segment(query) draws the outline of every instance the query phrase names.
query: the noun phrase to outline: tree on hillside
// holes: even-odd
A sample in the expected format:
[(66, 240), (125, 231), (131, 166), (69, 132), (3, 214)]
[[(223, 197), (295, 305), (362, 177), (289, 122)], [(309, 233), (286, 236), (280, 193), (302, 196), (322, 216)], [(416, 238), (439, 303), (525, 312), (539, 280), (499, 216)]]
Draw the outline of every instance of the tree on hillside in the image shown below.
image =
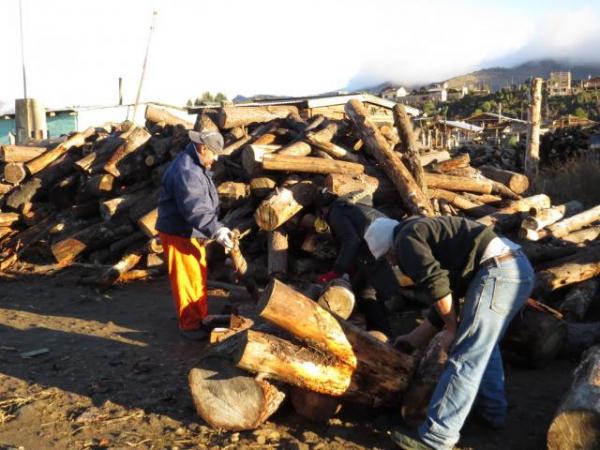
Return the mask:
[(215, 95), (214, 100), (214, 101), (219, 102), (227, 101), (228, 99), (226, 95), (221, 92), (219, 92)]
[(586, 119), (588, 118), (588, 114), (583, 108), (579, 107), (577, 107), (574, 112), (574, 115), (580, 118)]
[(435, 106), (434, 102), (430, 100), (429, 100), (423, 103), (423, 110), (426, 115), (429, 116), (434, 113), (436, 109)]

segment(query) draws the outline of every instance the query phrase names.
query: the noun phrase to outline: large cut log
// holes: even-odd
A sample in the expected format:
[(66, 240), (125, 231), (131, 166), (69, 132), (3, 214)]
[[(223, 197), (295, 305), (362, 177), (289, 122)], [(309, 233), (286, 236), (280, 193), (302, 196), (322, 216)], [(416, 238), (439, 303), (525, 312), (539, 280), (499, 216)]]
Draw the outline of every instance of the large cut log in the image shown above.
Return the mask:
[(316, 187), (313, 182), (308, 180), (297, 183), (289, 188), (279, 188), (269, 197), (262, 202), (257, 208), (254, 216), (257, 224), (260, 228), (266, 231), (273, 231), (313, 201), (316, 191)]
[(267, 269), (269, 276), (279, 275), (283, 275), (287, 274), (288, 260), (288, 238), (287, 234), (279, 230), (275, 230), (268, 233), (268, 265)]
[(314, 422), (326, 422), (337, 414), (341, 410), (342, 406), (339, 398), (333, 397), (302, 389), (295, 387), (291, 387), (289, 393), (290, 400), (295, 411), (304, 418)]
[(161, 123), (174, 126), (179, 125), (187, 129), (192, 129), (194, 124), (178, 117), (169, 112), (168, 110), (151, 105), (147, 105), (145, 112), (145, 119), (151, 122), (156, 123)]
[(508, 206), (497, 210), (496, 212), (490, 215), (477, 219), (478, 222), (489, 226), (493, 226), (502, 231), (509, 230), (518, 226), (521, 220), (521, 213), (529, 211), (532, 207), (547, 208), (551, 206), (550, 198), (543, 193), (511, 202)]
[(18, 146), (20, 145), (2, 145), (0, 148), (0, 161), (7, 163), (22, 163), (30, 161), (41, 155), (43, 153), (47, 151), (47, 147)]
[(419, 362), (418, 367), (407, 391), (403, 398), (401, 410), (402, 417), (407, 424), (412, 427), (416, 427), (425, 420), (428, 405), (436, 386), (443, 371), (448, 358), (448, 354), (443, 342), (443, 333), (438, 333), (430, 342), (424, 352)]
[(597, 221), (600, 221), (600, 205), (587, 210), (568, 218), (555, 223), (546, 228), (547, 232), (546, 236), (551, 236), (556, 238), (560, 238), (580, 229)]
[(600, 279), (594, 278), (596, 279), (591, 279), (574, 286), (565, 297), (559, 308), (567, 320), (580, 321), (584, 319), (593, 300), (599, 296), (600, 292)]
[(554, 262), (553, 267), (547, 268), (536, 273), (536, 281), (534, 291), (535, 295), (542, 295), (553, 291), (562, 287), (581, 282), (600, 275), (600, 245), (595, 245), (573, 255)]
[(254, 177), (262, 172), (262, 163), (264, 155), (274, 153), (282, 147), (278, 145), (261, 145), (251, 144), (244, 148), (241, 153), (241, 158), (242, 166), (249, 177)]
[(446, 189), (446, 190), (463, 192), (463, 191), (487, 194), (491, 194), (494, 185), (489, 181), (484, 179), (476, 179), (443, 174), (425, 173), (425, 179), (429, 187)]
[(389, 203), (393, 203), (397, 201), (398, 195), (396, 189), (384, 174), (378, 174), (378, 177), (364, 174), (356, 175), (334, 174), (328, 174), (324, 181), (324, 185), (329, 191), (338, 196), (348, 196), (357, 199), (363, 198), (367, 196), (372, 196), (375, 204)]
[(69, 151), (70, 147), (79, 147), (84, 145), (85, 141), (95, 133), (95, 129), (91, 127), (82, 132), (76, 132), (66, 140), (50, 150), (33, 159), (26, 163), (26, 167), (29, 174), (33, 175), (36, 174), (48, 166)]
[[(359, 383), (362, 400), (372, 404), (393, 404), (397, 402), (399, 394), (406, 389), (414, 364), (412, 358), (399, 352), (361, 329), (341, 319), (337, 318), (309, 298), (282, 283), (277, 280), (272, 280), (265, 290), (258, 306), (260, 316), (291, 333), (298, 338), (310, 343), (347, 368), (342, 374), (348, 377), (341, 384), (344, 391), (311, 389), (324, 394), (340, 395), (346, 392), (358, 400), (358, 393), (353, 391)], [(320, 383), (323, 379), (314, 380)], [(298, 386), (308, 388), (311, 386)]]
[[(443, 161), (435, 162), (431, 165), (431, 171), (438, 173), (446, 173), (456, 171), (455, 169), (468, 168), (470, 163), (470, 157), (468, 153), (463, 153), (459, 155)], [(452, 173), (457, 175), (459, 173)]]
[(351, 287), (350, 283), (342, 279), (335, 279), (329, 283), (317, 301), (319, 305), (335, 314), (337, 316), (345, 320), (349, 318), (354, 309), (355, 303), (355, 297)]
[(20, 221), (20, 215), (16, 213), (6, 212), (8, 213), (0, 213), (0, 226), (4, 227), (8, 227)]
[(125, 177), (136, 170), (137, 166), (137, 161), (130, 155), (139, 149), (150, 139), (151, 135), (143, 128), (136, 127), (127, 137), (125, 142), (118, 148), (114, 152), (103, 167), (104, 170), (112, 175), (116, 178)]
[(126, 138), (132, 130), (130, 130), (118, 136), (112, 136), (103, 140), (100, 144), (96, 141), (92, 150), (92, 151), (82, 158), (75, 162), (76, 169), (87, 175), (94, 173), (98, 173), (106, 162), (114, 152), (116, 150), (124, 143)]
[(258, 380), (246, 372), (235, 367), (229, 358), (215, 356), (209, 356), (202, 359), (197, 367), (191, 369), (188, 380), (193, 402), (200, 417), (215, 429), (222, 429), (232, 431), (252, 430), (257, 428), (269, 418), (278, 408), (285, 398), (285, 393), (269, 382), (264, 380)]
[(479, 218), (494, 213), (497, 209), (485, 204), (476, 204), (460, 194), (442, 189), (430, 189), (429, 192), (431, 198), (443, 199), (455, 207), (461, 210), (466, 214), (472, 217)]
[(308, 156), (312, 151), (311, 145), (304, 141), (296, 141), (280, 149), (277, 153), (278, 155), (297, 156)]
[(377, 160), (393, 183), (409, 211), (413, 214), (420, 215), (433, 215), (433, 209), (429, 200), (418, 186), (410, 172), (401, 160), (398, 154), (393, 151), (372, 121), (368, 118), (368, 114), (363, 104), (357, 100), (350, 100), (345, 107), (345, 112), (351, 119), (362, 138), (366, 143), (368, 148)]
[(537, 264), (562, 258), (577, 253), (581, 248), (576, 245), (557, 245), (551, 242), (545, 243), (528, 241), (527, 240), (518, 242), (521, 248), (532, 264)]
[(10, 192), (14, 187), (13, 185), (5, 183), (1, 183), (0, 181), (0, 195), (4, 195)]
[(587, 241), (593, 241), (597, 239), (600, 235), (600, 225), (596, 226), (592, 226), (578, 231), (573, 232), (561, 237), (562, 241), (574, 243), (583, 243)]
[(254, 123), (261, 123), (268, 122), (275, 119), (281, 118), (285, 118), (291, 113), (298, 113), (298, 108), (294, 106), (283, 105), (279, 106), (258, 106), (254, 107), (232, 106), (223, 107), (219, 112), (218, 121), (219, 128), (224, 129), (228, 129), (240, 126), (245, 126)]
[(583, 210), (583, 205), (578, 201), (571, 201), (564, 204), (544, 209), (532, 208), (529, 212), (529, 217), (525, 218), (522, 223), (522, 228), (534, 230), (539, 230), (560, 220), (573, 215)]
[(547, 441), (548, 450), (597, 450), (600, 442), (600, 346), (596, 346), (589, 349), (583, 356), (579, 366), (575, 369), (573, 382), (561, 403), (548, 430)]
[[(521, 366), (537, 368), (545, 367), (549, 363), (554, 360), (561, 350), (565, 342), (567, 331), (565, 322), (541, 307), (535, 308), (528, 305), (512, 321), (502, 342), (503, 354), (511, 361)], [(532, 304), (538, 305), (537, 301)]]
[(338, 132), (340, 129), (340, 123), (335, 121), (328, 121), (325, 126), (318, 130), (311, 130), (306, 132), (306, 139), (310, 142), (316, 144), (323, 144), (331, 142), (333, 138)]
[(399, 136), (401, 145), (400, 150), (403, 155), (403, 160), (411, 173), (416, 183), (426, 196), (428, 194), (427, 189), (427, 185), (420, 159), (417, 141), (413, 128), (411, 120), (404, 105), (399, 103), (394, 106), (393, 111), (394, 123)]
[(523, 194), (529, 187), (529, 179), (524, 175), (519, 173), (490, 166), (482, 166), (478, 168), (486, 177), (503, 184), (516, 194)]
[(155, 196), (154, 193), (148, 190), (141, 190), (139, 191), (113, 198), (105, 201), (101, 203), (99, 208), (101, 217), (106, 221), (108, 221), (115, 217), (120, 216), (128, 212), (129, 209), (144, 201), (145, 198)]
[(420, 161), (422, 166), (424, 167), (428, 165), (433, 163), (437, 163), (451, 159), (449, 152), (445, 150), (440, 151), (433, 151), (425, 153), (420, 153)]
[(11, 191), (6, 200), (6, 205), (13, 209), (17, 209), (30, 202), (44, 196), (52, 187), (56, 182), (70, 174), (74, 170), (73, 165), (76, 158), (69, 153), (62, 155), (42, 171)]
[(346, 174), (360, 174), (364, 172), (364, 166), (360, 164), (342, 161), (332, 160), (327, 160), (323, 158), (315, 157), (289, 156), (277, 154), (265, 154), (263, 157), (262, 165), (265, 170), (285, 171), (321, 174), (337, 173)]
[(3, 176), (5, 181), (14, 185), (20, 184), (27, 176), (28, 174), (24, 163), (16, 162), (8, 163), (4, 166)]
[(51, 245), (51, 250), (57, 262), (61, 264), (67, 264), (85, 252), (88, 252), (107, 245), (121, 237), (133, 232), (133, 228), (129, 225), (121, 225), (110, 223), (100, 223), (92, 225), (69, 236)]
[(225, 147), (221, 153), (221, 155), (229, 155), (234, 156), (238, 150), (245, 147), (246, 145), (251, 144), (257, 140), (262, 135), (270, 133), (276, 129), (276, 124), (271, 124), (267, 123), (262, 125), (258, 127), (249, 135), (242, 137), (235, 141)]

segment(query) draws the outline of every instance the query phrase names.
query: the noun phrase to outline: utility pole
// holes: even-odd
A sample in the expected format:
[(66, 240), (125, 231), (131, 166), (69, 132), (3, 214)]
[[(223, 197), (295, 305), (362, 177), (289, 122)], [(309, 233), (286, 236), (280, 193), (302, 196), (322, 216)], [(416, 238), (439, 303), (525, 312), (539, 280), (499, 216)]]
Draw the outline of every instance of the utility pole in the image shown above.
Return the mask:
[(145, 75), (148, 57), (151, 41), (152, 35), (155, 28), (156, 18), (158, 13), (157, 10), (153, 10), (152, 20), (148, 37), (146, 49), (143, 63), (142, 70), (137, 92), (134, 108), (133, 114), (132, 121), (135, 121), (135, 119), (140, 99), (142, 87)]
[(21, 51), (22, 61), (22, 71), (23, 81), (24, 99), (27, 99), (27, 92), (26, 69), (25, 63), (24, 42), (23, 25), (22, 4), (22, 0), (19, 0), (19, 12), (20, 34)]

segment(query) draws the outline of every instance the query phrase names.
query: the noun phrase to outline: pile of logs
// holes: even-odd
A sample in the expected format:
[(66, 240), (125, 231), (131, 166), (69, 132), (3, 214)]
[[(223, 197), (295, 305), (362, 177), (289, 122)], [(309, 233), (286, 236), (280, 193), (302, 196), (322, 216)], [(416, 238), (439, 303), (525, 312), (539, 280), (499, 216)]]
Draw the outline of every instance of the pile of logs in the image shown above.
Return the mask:
[[(340, 400), (376, 405), (400, 402), (401, 394), (412, 400), (402, 408), (407, 419), (417, 420), (446, 358), (435, 345), (422, 353), (427, 364), (418, 364), (418, 355), (406, 356), (344, 320), (353, 310), (355, 298), (347, 286), (333, 285), (322, 295), (292, 289), (329, 269), (336, 254), (334, 241), (320, 219), (318, 192), (323, 188), (340, 197), (357, 200), (371, 198), (374, 206), (397, 220), (410, 215), (463, 215), (490, 226), (519, 242), (536, 268), (536, 287), (529, 308), (514, 321), (503, 348), (533, 366), (543, 366), (565, 348), (578, 353), (600, 339), (600, 326), (581, 323), (599, 290), (600, 260), (600, 206), (586, 208), (576, 200), (557, 206), (544, 194), (530, 195), (527, 176), (486, 163), (473, 168), (469, 153), (425, 152), (419, 149), (409, 118), (401, 104), (394, 108), (394, 125), (373, 123), (361, 101), (351, 99), (345, 106), (346, 120), (315, 116), (294, 106), (227, 106), (202, 112), (194, 125), (163, 110), (148, 106), (145, 128), (131, 123), (109, 124), (76, 133), (56, 142), (35, 142), (25, 147), (3, 146), (0, 150), (4, 179), (0, 186), (2, 210), (0, 217), (0, 270), (6, 271), (18, 261), (47, 262), (52, 259), (60, 268), (79, 263), (87, 269), (84, 281), (105, 290), (116, 283), (158, 276), (166, 271), (156, 230), (157, 202), (161, 177), (171, 162), (188, 144), (188, 129), (220, 130), (225, 140), (225, 154), (214, 167), (214, 176), (222, 206), (221, 221), (253, 238), (241, 241), (241, 251), (251, 263), (244, 267), (263, 290), (263, 297), (253, 320), (241, 318), (220, 336), (205, 366), (193, 370), (190, 379), (199, 413), (210, 423), (222, 428), (243, 429), (254, 428), (274, 412), (285, 396), (281, 386), (289, 385), (293, 405), (307, 416), (322, 417), (339, 410)], [(226, 266), (210, 276), (215, 281), (232, 282), (234, 273)], [(249, 400), (240, 406), (237, 391), (243, 391)], [(415, 369), (421, 383), (408, 387)], [(214, 399), (195, 397), (203, 390)]]

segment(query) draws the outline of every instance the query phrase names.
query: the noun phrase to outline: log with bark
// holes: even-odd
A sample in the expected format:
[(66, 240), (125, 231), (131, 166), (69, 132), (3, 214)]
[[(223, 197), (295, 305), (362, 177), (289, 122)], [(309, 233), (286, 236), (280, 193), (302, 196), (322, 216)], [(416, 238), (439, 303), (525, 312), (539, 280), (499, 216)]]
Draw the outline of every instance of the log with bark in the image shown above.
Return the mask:
[(294, 409), (300, 416), (313, 422), (326, 422), (340, 412), (342, 405), (339, 398), (334, 397), (321, 394), (308, 390), (295, 387), (291, 387), (289, 391), (289, 397)]
[(529, 216), (524, 219), (521, 226), (526, 229), (535, 230), (539, 230), (564, 218), (569, 217), (583, 210), (583, 205), (577, 201), (571, 201), (564, 204), (543, 209), (535, 208), (531, 208), (529, 212)]
[(549, 450), (590, 450), (597, 449), (600, 442), (600, 345), (589, 349), (583, 356), (579, 366), (575, 369), (573, 382), (561, 403), (550, 425), (547, 436), (547, 445)]
[(599, 205), (592, 208), (548, 226), (546, 229), (546, 233), (540, 233), (540, 237), (549, 237), (560, 238), (600, 220), (600, 205)]
[(142, 147), (150, 138), (151, 136), (144, 128), (136, 127), (130, 131), (122, 145), (115, 150), (103, 167), (104, 171), (111, 174), (116, 178), (126, 177), (127, 176), (135, 171), (138, 165), (136, 159), (132, 158), (132, 154), (142, 148)]
[(24, 163), (36, 158), (48, 150), (46, 147), (23, 146), (19, 145), (0, 145), (0, 161), (7, 163)]
[(600, 235), (600, 225), (596, 226), (592, 226), (578, 231), (573, 232), (561, 237), (560, 239), (565, 242), (575, 243), (578, 244), (596, 240)]
[(571, 322), (567, 322), (567, 335), (565, 344), (561, 352), (562, 356), (569, 357), (579, 357), (581, 353), (593, 346), (600, 343), (600, 322), (589, 322), (583, 323)]
[(105, 201), (101, 203), (99, 208), (101, 217), (106, 221), (108, 221), (116, 217), (126, 214), (130, 209), (144, 201), (146, 198), (154, 196), (156, 198), (155, 193), (151, 190), (141, 190), (139, 191), (125, 194)]
[(352, 288), (349, 282), (343, 279), (339, 278), (328, 283), (323, 292), (318, 299), (317, 303), (324, 308), (333, 313), (337, 316), (345, 320), (349, 318), (354, 309), (356, 301)]
[(268, 265), (267, 269), (269, 276), (279, 276), (287, 274), (288, 260), (288, 237), (286, 233), (279, 230), (269, 231), (268, 238)]
[(260, 145), (252, 144), (247, 146), (242, 150), (241, 159), (242, 166), (249, 177), (255, 177), (261, 174), (263, 157), (267, 154), (273, 153), (282, 148), (280, 145)]
[(368, 114), (363, 104), (357, 100), (350, 100), (345, 107), (345, 111), (352, 121), (363, 140), (367, 143), (367, 147), (377, 160), (393, 183), (409, 211), (413, 214), (420, 215), (433, 215), (433, 209), (429, 200), (418, 186), (410, 172), (401, 160), (397, 153), (392, 150), (377, 128), (368, 117)]
[(140, 218), (138, 219), (136, 223), (141, 230), (150, 238), (152, 238), (158, 235), (158, 231), (156, 229), (156, 222), (158, 218), (158, 208), (155, 208)]
[(488, 194), (492, 193), (493, 187), (493, 183), (484, 179), (476, 179), (443, 174), (425, 173), (425, 179), (428, 185), (433, 188), (440, 188), (452, 191), (464, 192), (464, 191), (484, 194)]
[(529, 187), (529, 179), (524, 175), (519, 173), (490, 166), (485, 165), (478, 168), (486, 177), (503, 184), (516, 194), (523, 194)]
[(283, 171), (307, 173), (324, 174), (336, 173), (341, 174), (360, 174), (364, 172), (364, 166), (360, 164), (342, 161), (332, 160), (327, 160), (319, 157), (293, 156), (282, 155), (278, 153), (274, 154), (266, 154), (263, 156), (262, 165), (265, 170)]
[(151, 122), (158, 123), (163, 123), (167, 125), (175, 126), (179, 125), (186, 129), (193, 129), (194, 124), (190, 122), (180, 118), (169, 112), (168, 110), (151, 105), (147, 105), (145, 112), (145, 119)]
[(301, 210), (312, 202), (316, 193), (316, 186), (314, 182), (306, 180), (295, 184), (289, 188), (279, 188), (269, 197), (261, 202), (257, 209), (254, 216), (257, 224), (260, 228), (266, 231), (273, 231), (284, 223)]
[(403, 155), (403, 161), (412, 175), (417, 185), (427, 197), (428, 193), (428, 188), (423, 169), (421, 164), (417, 141), (410, 118), (406, 111), (405, 106), (399, 103), (394, 106), (393, 111), (394, 123), (400, 139), (400, 144), (396, 149), (401, 151)]
[(584, 319), (591, 304), (600, 294), (600, 279), (594, 278), (583, 282), (574, 286), (566, 295), (559, 308), (567, 320), (580, 321)]
[(209, 356), (202, 359), (199, 364), (190, 371), (188, 380), (193, 402), (200, 417), (214, 428), (232, 431), (252, 430), (257, 428), (269, 418), (278, 408), (285, 398), (285, 393), (275, 385), (265, 380), (259, 380), (242, 370), (235, 367), (229, 358), (220, 356)]
[(297, 107), (293, 106), (281, 105), (283, 106), (265, 106), (249, 107), (239, 106), (227, 106), (220, 109), (218, 119), (218, 126), (222, 129), (228, 129), (236, 127), (249, 125), (253, 123), (261, 123), (268, 122), (274, 119), (285, 118), (291, 113), (298, 113)]
[(463, 153), (461, 154), (446, 160), (442, 161), (436, 161), (431, 164), (430, 167), (432, 171), (440, 174), (451, 172), (456, 170), (456, 169), (469, 167), (470, 161), (470, 157), (468, 153)]
[(431, 198), (442, 199), (448, 202), (455, 207), (461, 210), (468, 215), (475, 218), (479, 218), (494, 213), (497, 209), (485, 204), (478, 204), (471, 201), (467, 198), (455, 192), (437, 188), (435, 189), (430, 189), (429, 193)]
[(547, 208), (551, 206), (550, 198), (543, 193), (511, 202), (508, 206), (497, 210), (496, 212), (490, 215), (477, 219), (478, 222), (489, 226), (493, 226), (502, 231), (506, 231), (515, 228), (520, 224), (521, 218), (521, 213), (528, 211), (533, 207)]

